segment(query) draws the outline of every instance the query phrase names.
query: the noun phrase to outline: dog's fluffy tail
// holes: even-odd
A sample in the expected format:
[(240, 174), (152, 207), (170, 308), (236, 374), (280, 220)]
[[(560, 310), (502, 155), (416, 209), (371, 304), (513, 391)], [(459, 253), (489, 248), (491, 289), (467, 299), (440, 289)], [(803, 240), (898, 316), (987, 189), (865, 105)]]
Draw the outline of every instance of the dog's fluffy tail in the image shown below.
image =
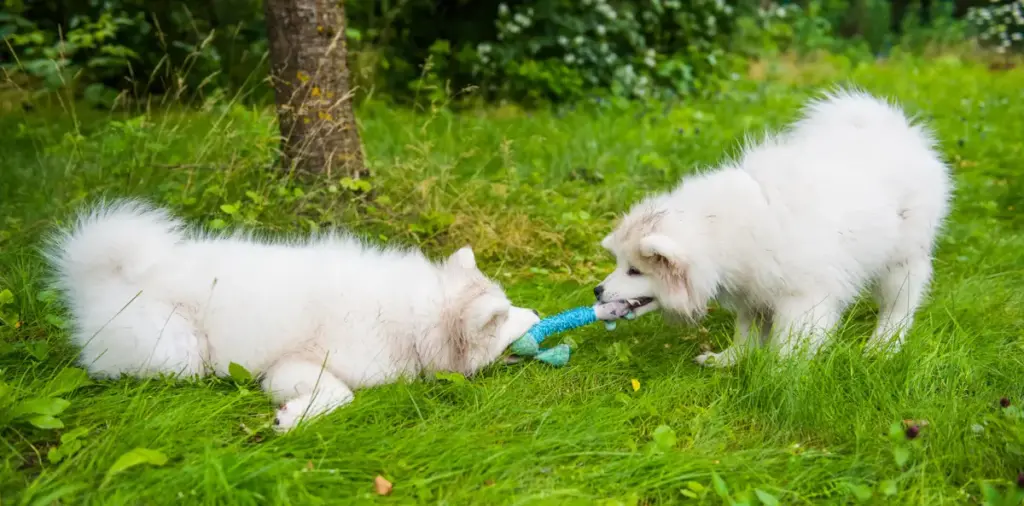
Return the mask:
[(912, 131), (928, 136), (926, 132), (911, 119), (896, 105), (862, 91), (846, 89), (839, 89), (826, 94), (824, 97), (809, 102), (804, 109), (802, 119), (797, 122), (796, 127), (797, 132), (808, 134), (819, 133), (826, 129), (830, 131), (847, 129), (868, 130), (890, 134)]
[(84, 284), (102, 283), (117, 280), (131, 284), (138, 283), (150, 268), (172, 255), (176, 245), (183, 239), (183, 225), (165, 211), (138, 201), (126, 200), (107, 204), (101, 204), (79, 216), (73, 226), (54, 237), (45, 253), (54, 270), (56, 287), (66, 290)]

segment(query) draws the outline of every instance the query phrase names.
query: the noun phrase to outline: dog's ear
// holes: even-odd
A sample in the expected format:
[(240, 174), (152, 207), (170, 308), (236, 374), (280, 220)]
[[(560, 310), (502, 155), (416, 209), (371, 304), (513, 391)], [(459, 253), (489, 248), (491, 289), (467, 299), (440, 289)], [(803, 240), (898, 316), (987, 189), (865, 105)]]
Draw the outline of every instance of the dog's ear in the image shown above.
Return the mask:
[(455, 267), (467, 270), (477, 269), (477, 266), (475, 256), (470, 246), (465, 246), (454, 253), (449, 257), (448, 262), (449, 265)]
[(710, 297), (705, 290), (698, 290), (695, 285), (689, 260), (677, 242), (666, 236), (658, 234), (645, 236), (640, 242), (640, 255), (646, 260), (652, 275), (657, 278), (665, 289), (658, 301), (667, 309), (696, 318), (706, 312), (706, 304)]
[(666, 236), (658, 234), (653, 234), (645, 237), (640, 241), (640, 255), (661, 270), (668, 271), (685, 271), (685, 258), (676, 242)]
[(613, 234), (609, 234), (604, 237), (600, 244), (602, 248), (608, 251), (612, 251)]

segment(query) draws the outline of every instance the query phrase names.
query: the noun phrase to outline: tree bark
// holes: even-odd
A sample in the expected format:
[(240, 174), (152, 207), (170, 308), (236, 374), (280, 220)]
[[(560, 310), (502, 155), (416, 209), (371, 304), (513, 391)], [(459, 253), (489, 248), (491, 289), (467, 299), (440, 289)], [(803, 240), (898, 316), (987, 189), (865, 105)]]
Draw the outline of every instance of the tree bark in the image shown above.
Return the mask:
[(282, 140), (282, 150), (285, 166), (308, 172), (322, 172), (329, 175), (343, 174), (356, 179), (367, 175), (359, 134), (353, 110), (346, 56), (344, 0), (265, 0), (265, 6), (272, 79)]

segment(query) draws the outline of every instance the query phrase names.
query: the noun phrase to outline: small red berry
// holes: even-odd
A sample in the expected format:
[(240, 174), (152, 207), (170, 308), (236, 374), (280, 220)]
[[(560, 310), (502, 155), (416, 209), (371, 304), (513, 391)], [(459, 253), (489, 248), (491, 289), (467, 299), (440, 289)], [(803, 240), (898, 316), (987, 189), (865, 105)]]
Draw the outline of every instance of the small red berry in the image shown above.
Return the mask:
[(905, 434), (906, 438), (911, 440), (917, 438), (920, 432), (920, 426), (916, 425), (912, 425), (906, 428)]
[(1017, 484), (1019, 488), (1024, 488), (1024, 472), (1020, 472), (1018, 475), (1017, 480)]
[(1011, 400), (1006, 397), (1002, 397), (999, 402), (1001, 407), (1006, 408), (1010, 406), (1011, 404)]

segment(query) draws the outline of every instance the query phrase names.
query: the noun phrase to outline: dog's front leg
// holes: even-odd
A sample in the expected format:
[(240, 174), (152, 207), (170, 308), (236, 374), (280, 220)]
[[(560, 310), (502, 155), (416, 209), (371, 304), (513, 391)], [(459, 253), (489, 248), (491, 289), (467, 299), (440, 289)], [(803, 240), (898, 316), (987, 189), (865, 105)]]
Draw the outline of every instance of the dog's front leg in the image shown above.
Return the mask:
[(733, 344), (721, 352), (717, 353), (711, 351), (700, 354), (695, 360), (698, 364), (708, 367), (729, 367), (735, 364), (748, 349), (759, 346), (761, 342), (760, 338), (761, 330), (753, 326), (763, 324), (762, 318), (758, 318), (758, 313), (747, 309), (737, 309)]
[(268, 370), (262, 384), (265, 391), (269, 393), (276, 402), (282, 403), (276, 415), (274, 426), (276, 430), (285, 431), (292, 429), (303, 419), (307, 420), (319, 415), (324, 414), (351, 402), (354, 396), (352, 390), (321, 364), (295, 359), (283, 359)]
[(775, 306), (774, 323), (772, 330), (772, 343), (779, 351), (780, 357), (787, 358), (804, 353), (814, 356), (827, 340), (829, 334), (838, 322), (840, 317), (839, 304), (828, 297), (805, 298), (788, 298)]

